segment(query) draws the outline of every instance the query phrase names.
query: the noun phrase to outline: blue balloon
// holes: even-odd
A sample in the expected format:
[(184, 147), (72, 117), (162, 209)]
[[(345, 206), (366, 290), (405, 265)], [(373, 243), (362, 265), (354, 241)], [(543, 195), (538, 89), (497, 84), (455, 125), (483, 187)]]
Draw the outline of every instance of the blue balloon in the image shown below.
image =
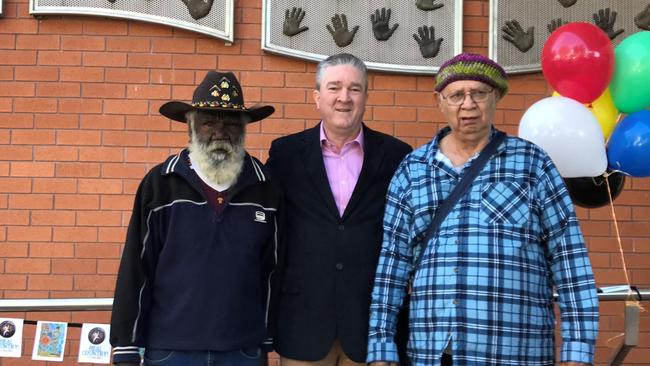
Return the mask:
[(620, 171), (628, 175), (635, 177), (646, 177), (650, 176), (650, 110), (642, 110), (629, 115), (620, 122), (615, 128), (609, 140), (607, 148), (608, 164), (610, 169)]

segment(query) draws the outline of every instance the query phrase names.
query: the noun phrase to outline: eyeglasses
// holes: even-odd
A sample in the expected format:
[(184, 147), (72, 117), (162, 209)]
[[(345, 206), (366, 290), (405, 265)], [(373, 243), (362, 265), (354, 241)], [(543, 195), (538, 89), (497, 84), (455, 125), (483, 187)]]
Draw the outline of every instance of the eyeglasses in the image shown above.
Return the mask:
[(472, 90), (468, 92), (460, 91), (454, 93), (447, 96), (440, 94), (441, 96), (449, 105), (456, 106), (463, 104), (467, 95), (469, 95), (471, 100), (477, 103), (481, 103), (486, 101), (491, 93), (495, 89), (490, 89), (488, 90)]

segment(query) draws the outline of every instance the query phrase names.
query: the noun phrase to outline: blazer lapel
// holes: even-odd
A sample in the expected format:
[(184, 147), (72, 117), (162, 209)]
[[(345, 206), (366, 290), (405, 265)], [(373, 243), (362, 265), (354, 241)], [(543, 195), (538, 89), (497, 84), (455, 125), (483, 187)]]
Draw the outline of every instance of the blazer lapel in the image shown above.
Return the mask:
[(384, 157), (384, 150), (381, 142), (383, 142), (375, 132), (364, 125), (364, 156), (362, 168), (358, 180), (351, 197), (345, 210), (342, 218), (345, 219), (349, 214), (359, 203), (363, 195), (369, 193), (368, 188), (374, 180), (376, 175), (380, 168)]
[(308, 131), (303, 140), (302, 155), (304, 165), (312, 180), (317, 192), (320, 194), (329, 210), (338, 218), (339, 214), (329, 183), (323, 159), (320, 138), (320, 123)]

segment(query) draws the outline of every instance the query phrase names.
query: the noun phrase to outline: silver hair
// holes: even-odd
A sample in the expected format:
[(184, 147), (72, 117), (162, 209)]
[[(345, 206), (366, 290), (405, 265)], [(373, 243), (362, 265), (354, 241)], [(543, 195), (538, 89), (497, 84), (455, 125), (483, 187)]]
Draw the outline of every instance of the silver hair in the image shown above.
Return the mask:
[(346, 53), (339, 53), (331, 56), (319, 62), (316, 68), (316, 90), (320, 90), (321, 83), (326, 69), (333, 66), (342, 65), (349, 65), (354, 67), (361, 72), (363, 79), (364, 90), (367, 91), (368, 87), (367, 67), (363, 61), (352, 54)]

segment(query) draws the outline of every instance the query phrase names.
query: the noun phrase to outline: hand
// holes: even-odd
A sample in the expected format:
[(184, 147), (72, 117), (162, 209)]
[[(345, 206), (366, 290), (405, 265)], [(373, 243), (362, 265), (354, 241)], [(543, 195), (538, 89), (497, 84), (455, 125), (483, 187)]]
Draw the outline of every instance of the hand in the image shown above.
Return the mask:
[(424, 58), (433, 58), (438, 54), (441, 42), (443, 41), (443, 38), (435, 39), (435, 30), (433, 26), (427, 28), (427, 26), (418, 27), (419, 39), (417, 34), (413, 34), (413, 37), (419, 45), (421, 53)]
[(563, 7), (567, 8), (575, 4), (577, 0), (558, 0)]
[(435, 0), (417, 0), (416, 3), (416, 7), (421, 10), (426, 11), (430, 11), (438, 9), (444, 6), (444, 4), (434, 4)]
[(356, 33), (360, 26), (355, 26), (352, 31), (348, 31), (348, 26), (347, 19), (344, 13), (340, 15), (336, 14), (332, 18), (332, 22), (334, 29), (328, 24), (326, 27), (332, 36), (337, 46), (342, 47), (349, 45), (352, 41)]
[(514, 44), (516, 48), (520, 50), (521, 52), (525, 52), (532, 48), (534, 41), (534, 27), (529, 27), (526, 33), (517, 21), (513, 20), (505, 23), (501, 30), (505, 33), (502, 37), (507, 41)]
[(381, 14), (379, 9), (375, 10), (375, 14), (371, 14), (370, 17), (372, 25), (375, 38), (380, 41), (384, 41), (389, 39), (400, 24), (394, 24), (392, 28), (389, 28), (389, 22), (391, 15), (391, 9), (381, 8)]
[(182, 0), (188, 9), (191, 16), (196, 20), (205, 17), (210, 11), (214, 0)]
[(646, 30), (650, 30), (650, 3), (648, 6), (634, 17), (634, 21), (636, 26), (641, 29)]
[(572, 362), (560, 362), (556, 365), (561, 366), (586, 366), (590, 365), (588, 363)]
[(300, 27), (300, 24), (304, 17), (306, 13), (300, 8), (293, 7), (291, 12), (287, 8), (285, 14), (285, 19), (283, 25), (283, 34), (291, 37), (309, 29), (306, 26)]
[(549, 33), (553, 33), (555, 30), (563, 25), (568, 24), (560, 18), (556, 19), (553, 19), (547, 26)]
[(621, 29), (614, 31), (614, 24), (616, 20), (617, 15), (617, 11), (612, 11), (610, 17), (610, 8), (606, 8), (598, 10), (598, 13), (593, 14), (594, 23), (601, 29), (609, 36), (610, 40), (612, 40), (622, 33), (625, 31)]

